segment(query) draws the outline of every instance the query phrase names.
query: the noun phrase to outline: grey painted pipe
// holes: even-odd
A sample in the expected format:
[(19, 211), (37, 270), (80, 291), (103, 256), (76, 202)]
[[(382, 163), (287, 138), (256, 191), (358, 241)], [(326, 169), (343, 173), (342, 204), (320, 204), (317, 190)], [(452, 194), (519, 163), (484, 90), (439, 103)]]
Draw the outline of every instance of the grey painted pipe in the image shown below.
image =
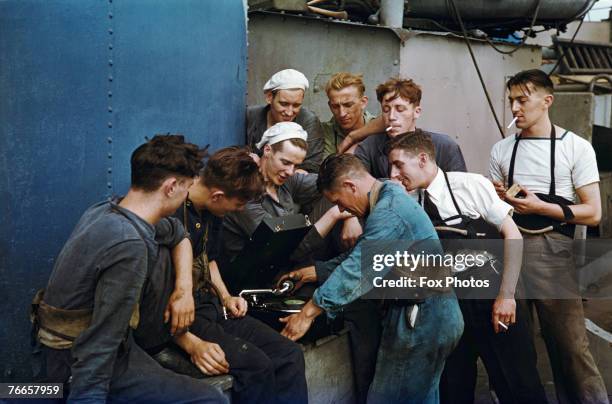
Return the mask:
[[(538, 0), (454, 0), (463, 20), (505, 20), (519, 18), (532, 18)], [(562, 21), (581, 17), (596, 0), (542, 0), (538, 16), (538, 21)], [(416, 18), (449, 19), (453, 19), (452, 13), (447, 0), (408, 0), (406, 16)]]
[(380, 18), (381, 24), (389, 27), (396, 28), (401, 28), (403, 23), (404, 9), (404, 0), (381, 0), (380, 11)]

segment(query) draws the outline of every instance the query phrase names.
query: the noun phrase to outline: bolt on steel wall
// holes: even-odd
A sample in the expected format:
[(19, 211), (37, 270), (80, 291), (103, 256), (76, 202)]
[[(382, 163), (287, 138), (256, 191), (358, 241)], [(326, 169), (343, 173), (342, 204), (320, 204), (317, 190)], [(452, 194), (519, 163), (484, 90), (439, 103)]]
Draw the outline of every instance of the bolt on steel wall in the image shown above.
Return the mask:
[(244, 3), (240, 0), (213, 2), (190, 0), (171, 2), (160, 0), (134, 0), (128, 2), (83, 0), (77, 1), (8, 0), (0, 2), (0, 168), (0, 215), (2, 223), (0, 237), (0, 308), (3, 328), (0, 332), (0, 381), (26, 378), (30, 376), (28, 306), (36, 290), (44, 286), (59, 251), (82, 212), (90, 205), (104, 198), (125, 193), (129, 185), (129, 157), (137, 146), (156, 133), (180, 132), (193, 142), (215, 149), (225, 145), (243, 143), (246, 82), (246, 33)]

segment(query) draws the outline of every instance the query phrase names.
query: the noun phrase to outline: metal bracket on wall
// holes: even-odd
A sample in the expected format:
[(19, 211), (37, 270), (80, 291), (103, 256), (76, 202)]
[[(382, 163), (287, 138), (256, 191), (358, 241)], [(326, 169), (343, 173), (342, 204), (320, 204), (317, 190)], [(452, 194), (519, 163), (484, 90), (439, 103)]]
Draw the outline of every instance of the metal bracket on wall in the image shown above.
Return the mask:
[(603, 43), (580, 41), (573, 41), (553, 37), (553, 43), (557, 51), (559, 56), (566, 55), (562, 59), (561, 66), (565, 74), (612, 74), (612, 43)]

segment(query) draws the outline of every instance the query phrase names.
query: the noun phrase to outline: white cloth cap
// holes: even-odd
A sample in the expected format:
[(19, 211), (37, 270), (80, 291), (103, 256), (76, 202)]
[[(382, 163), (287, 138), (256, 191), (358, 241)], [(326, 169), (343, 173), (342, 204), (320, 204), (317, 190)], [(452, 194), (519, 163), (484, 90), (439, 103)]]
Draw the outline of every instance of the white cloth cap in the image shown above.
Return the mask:
[(286, 89), (301, 89), (305, 91), (309, 88), (309, 84), (308, 80), (304, 74), (294, 69), (285, 69), (274, 74), (266, 83), (263, 88), (264, 92)]
[(262, 149), (267, 144), (272, 145), (288, 139), (298, 138), (307, 141), (307, 132), (302, 127), (302, 126), (294, 122), (280, 122), (268, 128), (264, 133), (261, 140), (256, 145), (258, 149)]

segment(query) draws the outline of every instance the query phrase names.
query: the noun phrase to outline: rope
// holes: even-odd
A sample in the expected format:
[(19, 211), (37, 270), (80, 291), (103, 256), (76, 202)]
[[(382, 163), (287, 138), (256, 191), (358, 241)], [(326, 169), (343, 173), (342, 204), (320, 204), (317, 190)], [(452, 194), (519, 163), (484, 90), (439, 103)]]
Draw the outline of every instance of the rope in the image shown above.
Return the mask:
[(488, 103), (502, 138), (505, 138), (505, 134), (496, 112), (495, 111), (490, 95), (486, 86), (476, 59), (474, 54), (469, 40), (467, 34), (466, 30), (458, 10), (455, 4), (455, 0), (450, 0), (450, 3), (457, 18), (465, 41), (467, 46), (475, 68), (477, 72), (480, 81)]

